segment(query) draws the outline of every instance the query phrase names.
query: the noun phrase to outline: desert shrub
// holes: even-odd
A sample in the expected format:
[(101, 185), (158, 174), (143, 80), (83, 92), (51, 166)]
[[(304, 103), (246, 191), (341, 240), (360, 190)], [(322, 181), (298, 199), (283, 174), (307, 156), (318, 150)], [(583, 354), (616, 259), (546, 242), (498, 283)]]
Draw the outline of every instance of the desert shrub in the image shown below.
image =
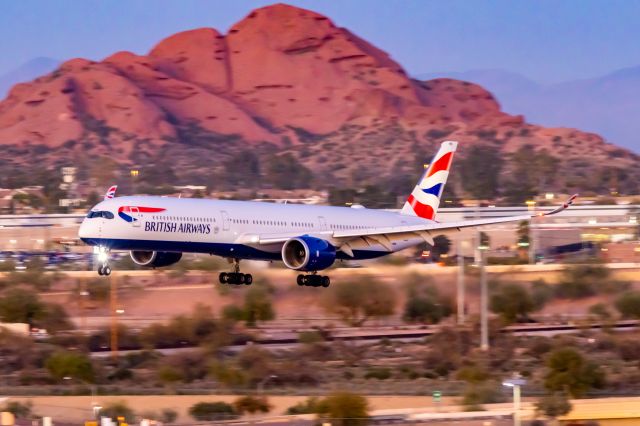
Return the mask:
[(618, 291), (622, 291), (627, 288), (629, 284), (614, 281), (610, 279), (611, 272), (606, 266), (598, 264), (586, 264), (584, 265), (575, 265), (569, 266), (564, 270), (560, 281), (556, 287), (556, 295), (563, 298), (576, 299), (592, 296), (598, 293), (612, 293)]
[(626, 339), (619, 341), (617, 346), (618, 352), (621, 358), (626, 361), (635, 361), (640, 360), (640, 342), (636, 340)]
[(232, 405), (224, 402), (199, 402), (189, 408), (189, 415), (199, 421), (211, 421), (230, 420), (240, 417)]
[(451, 300), (440, 295), (436, 287), (419, 281), (422, 277), (416, 276), (407, 284), (407, 297), (404, 309), (403, 320), (410, 323), (438, 323), (444, 318), (451, 315), (453, 311)]
[(475, 411), (481, 408), (483, 404), (504, 402), (505, 398), (500, 389), (500, 385), (494, 382), (484, 382), (477, 384), (469, 384), (462, 395), (462, 403), (467, 411)]
[(388, 316), (393, 314), (395, 307), (395, 294), (392, 288), (386, 284), (369, 277), (358, 280), (349, 282), (341, 282), (333, 285), (324, 292), (322, 303), (326, 310), (339, 316), (342, 321), (352, 326), (360, 326), (366, 322), (369, 318), (376, 318)]
[(529, 292), (522, 285), (516, 284), (506, 284), (504, 285), (499, 285), (490, 298), (490, 309), (495, 313), (499, 314), (506, 323), (512, 323), (519, 319), (526, 319), (529, 313), (533, 312), (536, 308), (535, 304)]
[(319, 413), (321, 418), (332, 419), (331, 424), (338, 426), (362, 426), (368, 424), (368, 415), (369, 407), (367, 399), (363, 396), (349, 392), (336, 392), (323, 399), (319, 405)]
[(626, 318), (633, 318), (640, 319), (640, 292), (635, 291), (633, 292), (628, 292), (620, 296), (615, 302), (615, 306), (622, 316)]
[(93, 382), (95, 377), (94, 369), (91, 361), (86, 355), (77, 353), (67, 352), (57, 352), (50, 356), (46, 361), (45, 365), (51, 376), (58, 380), (61, 380), (65, 377), (71, 377), (84, 382)]
[(261, 413), (268, 413), (272, 408), (268, 401), (265, 397), (259, 397), (248, 395), (239, 398), (235, 401), (233, 405), (237, 413), (241, 414), (250, 413), (248, 414)]
[(293, 415), (308, 414), (317, 413), (321, 410), (319, 406), (321, 402), (319, 398), (315, 397), (311, 397), (306, 400), (295, 405), (287, 408), (286, 413), (288, 415)]
[(540, 398), (536, 403), (536, 411), (548, 417), (553, 418), (567, 414), (571, 411), (572, 406), (566, 394), (564, 393), (551, 393), (553, 394), (546, 395)]
[(100, 412), (101, 417), (102, 416), (111, 418), (116, 424), (119, 424), (118, 417), (123, 417), (126, 423), (130, 424), (134, 423), (135, 419), (135, 412), (129, 407), (125, 401), (117, 401), (113, 402), (110, 402), (105, 405)]
[(583, 395), (592, 388), (602, 388), (605, 383), (605, 375), (598, 365), (588, 361), (579, 352), (572, 348), (560, 348), (551, 352), (546, 362), (547, 371), (544, 382), (545, 388), (551, 392), (567, 392), (573, 397), (579, 397)]
[(385, 380), (391, 378), (392, 375), (390, 370), (388, 368), (380, 367), (374, 367), (376, 368), (372, 368), (368, 369), (364, 376), (365, 379), (372, 379)]
[(4, 406), (0, 407), (0, 412), (9, 412), (13, 414), (17, 418), (22, 419), (26, 419), (31, 417), (32, 413), (32, 405), (31, 401), (24, 403), (17, 401), (8, 401)]

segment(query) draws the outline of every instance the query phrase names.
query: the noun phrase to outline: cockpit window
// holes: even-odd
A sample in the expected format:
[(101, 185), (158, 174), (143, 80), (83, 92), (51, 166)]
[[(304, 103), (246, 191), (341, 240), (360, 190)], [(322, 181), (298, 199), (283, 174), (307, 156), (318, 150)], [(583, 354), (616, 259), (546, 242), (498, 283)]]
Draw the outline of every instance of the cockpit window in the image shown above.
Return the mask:
[(113, 213), (112, 213), (108, 211), (91, 211), (85, 216), (88, 218), (98, 218), (113, 219), (114, 217)]

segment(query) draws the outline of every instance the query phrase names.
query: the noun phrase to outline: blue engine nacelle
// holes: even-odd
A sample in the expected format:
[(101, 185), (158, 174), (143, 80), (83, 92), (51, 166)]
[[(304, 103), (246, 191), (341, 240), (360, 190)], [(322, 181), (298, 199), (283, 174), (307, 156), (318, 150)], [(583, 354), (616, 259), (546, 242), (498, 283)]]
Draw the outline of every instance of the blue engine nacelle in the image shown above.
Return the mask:
[(316, 271), (325, 269), (331, 266), (334, 262), (336, 258), (336, 251), (335, 247), (325, 240), (305, 235), (304, 236), (293, 238), (285, 242), (281, 251), (283, 262), (288, 268), (301, 271)]
[(178, 262), (182, 258), (182, 253), (178, 252), (167, 252), (145, 251), (131, 251), (130, 254), (131, 259), (139, 266), (150, 267), (152, 268), (169, 266)]

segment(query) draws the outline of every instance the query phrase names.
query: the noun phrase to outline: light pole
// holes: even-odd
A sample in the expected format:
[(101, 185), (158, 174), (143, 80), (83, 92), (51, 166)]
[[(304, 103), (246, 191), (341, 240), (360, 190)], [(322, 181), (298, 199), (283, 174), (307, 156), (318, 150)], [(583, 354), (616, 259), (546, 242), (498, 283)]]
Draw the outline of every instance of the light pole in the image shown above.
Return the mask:
[(264, 390), (264, 387), (270, 380), (278, 378), (278, 376), (276, 375), (270, 375), (266, 377), (260, 382), (259, 383), (257, 389), (258, 395), (262, 395)]
[(488, 321), (488, 289), (485, 264), (486, 260), (486, 251), (488, 250), (489, 246), (482, 243), (477, 247), (480, 253), (480, 277), (481, 293), (480, 302), (481, 338), (481, 351), (489, 351)]
[[(531, 218), (529, 228), (530, 235), (529, 258), (529, 264), (536, 264), (536, 255), (535, 257), (536, 249), (536, 242), (535, 223), (535, 218)], [(531, 216), (535, 216), (535, 208), (536, 202), (533, 200), (527, 200), (526, 203), (528, 211)]]
[(502, 382), (503, 386), (512, 388), (513, 392), (513, 407), (514, 415), (513, 413), (514, 421), (514, 426), (520, 426), (521, 424), (520, 414), (521, 402), (521, 386), (524, 386), (526, 384), (526, 380), (519, 378), (513, 378)]
[(457, 259), (458, 263), (457, 286), (457, 319), (458, 325), (464, 324), (465, 318), (465, 295), (464, 272), (464, 257), (462, 253), (462, 241), (460, 236), (457, 241)]

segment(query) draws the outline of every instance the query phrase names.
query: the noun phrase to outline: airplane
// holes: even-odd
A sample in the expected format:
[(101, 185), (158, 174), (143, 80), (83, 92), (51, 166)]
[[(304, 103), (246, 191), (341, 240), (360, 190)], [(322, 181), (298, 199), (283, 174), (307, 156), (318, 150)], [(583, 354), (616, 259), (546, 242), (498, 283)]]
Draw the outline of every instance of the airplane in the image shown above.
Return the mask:
[(233, 272), (220, 272), (219, 281), (223, 284), (250, 285), (253, 281), (252, 275), (240, 273), (240, 260), (247, 259), (269, 261), (282, 261), (286, 267), (301, 272), (296, 279), (299, 286), (326, 287), (330, 286), (330, 278), (317, 273), (332, 266), (336, 260), (359, 260), (376, 258), (423, 243), (434, 244), (433, 236), (470, 227), (509, 222), (528, 220), (535, 216), (555, 214), (569, 207), (573, 202), (577, 194), (555, 210), (547, 213), (442, 223), (435, 220), (440, 201), (458, 143), (454, 141), (444, 141), (400, 211), (369, 209), (359, 205), (347, 207), (268, 203), (264, 202), (145, 196), (131, 196), (115, 197), (117, 186), (110, 187), (103, 201), (92, 208), (83, 221), (79, 230), (79, 238), (86, 244), (97, 247), (100, 275), (110, 275), (109, 254), (112, 250), (129, 251), (131, 259), (140, 266), (154, 268), (172, 265), (180, 260), (183, 253), (201, 253), (225, 257), (233, 263)]

